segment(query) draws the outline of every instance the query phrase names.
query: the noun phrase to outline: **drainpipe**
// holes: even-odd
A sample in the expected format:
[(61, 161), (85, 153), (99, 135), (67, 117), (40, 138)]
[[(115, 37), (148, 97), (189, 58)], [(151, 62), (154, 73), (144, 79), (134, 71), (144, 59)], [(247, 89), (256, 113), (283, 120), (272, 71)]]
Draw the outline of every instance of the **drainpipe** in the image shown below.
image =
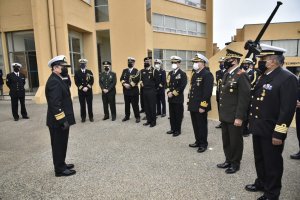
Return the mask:
[(52, 55), (51, 57), (57, 56), (57, 47), (56, 43), (57, 43), (56, 39), (55, 24), (54, 8), (54, 4), (53, 0), (48, 0), (48, 13), (49, 23), (50, 35), (51, 47), (51, 51)]

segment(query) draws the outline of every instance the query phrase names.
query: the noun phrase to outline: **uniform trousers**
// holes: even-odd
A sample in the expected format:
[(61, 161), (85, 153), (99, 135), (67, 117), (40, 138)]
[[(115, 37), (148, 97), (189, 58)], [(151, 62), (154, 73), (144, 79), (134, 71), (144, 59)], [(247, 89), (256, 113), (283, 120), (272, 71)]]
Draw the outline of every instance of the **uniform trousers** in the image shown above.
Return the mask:
[(105, 116), (109, 117), (109, 111), (108, 107), (109, 105), (112, 117), (116, 117), (116, 106), (115, 97), (115, 93), (105, 93), (107, 94), (102, 93), (102, 97), (104, 113)]
[(87, 103), (88, 110), (88, 114), (90, 119), (94, 118), (93, 117), (93, 110), (92, 106), (93, 96), (91, 93), (88, 93), (84, 94), (79, 94), (79, 98), (80, 106), (81, 117), (82, 119), (86, 119), (86, 105)]
[(193, 127), (196, 143), (201, 147), (205, 147), (205, 149), (208, 145), (207, 136), (208, 138), (208, 125), (207, 116), (207, 112), (202, 113), (198, 112), (190, 112)]
[(147, 121), (148, 123), (152, 124), (156, 124), (156, 89), (154, 88), (143, 88), (143, 95), (144, 105)]
[(170, 120), (171, 130), (175, 132), (181, 132), (181, 128), (183, 116), (183, 112), (184, 108), (183, 103), (170, 103), (169, 101), (169, 110)]
[(25, 96), (23, 97), (12, 97), (11, 95), (11, 104), (12, 112), (14, 119), (18, 119), (19, 118), (18, 111), (18, 101), (20, 101), (21, 109), (21, 113), (22, 117), (27, 117), (27, 113), (25, 105)]
[(124, 95), (125, 107), (125, 114), (126, 118), (129, 118), (130, 116), (130, 104), (131, 104), (133, 109), (135, 118), (140, 118), (139, 109), (139, 96), (138, 94), (136, 95), (131, 96), (129, 95)]
[(166, 114), (166, 106), (165, 91), (164, 89), (159, 89), (156, 96), (157, 108), (157, 114)]
[(300, 149), (300, 110), (298, 107), (296, 110), (296, 127), (297, 135), (299, 146)]
[(59, 127), (57, 128), (53, 128), (49, 127), (51, 142), (52, 152), (54, 168), (55, 172), (58, 173), (63, 171), (66, 169), (66, 165), (65, 161), (67, 149), (69, 134), (69, 129), (65, 130), (63, 130)]
[(279, 145), (277, 146), (272, 144), (272, 137), (264, 137), (253, 135), (253, 144), (255, 164), (257, 176), (255, 183), (258, 186), (263, 187), (265, 191), (264, 195), (272, 200), (276, 200), (279, 198), (280, 192), (282, 186), (281, 184), (281, 180), (283, 172), (283, 161), (282, 154), (284, 145)]
[(233, 165), (238, 166), (240, 165), (240, 162), (242, 158), (243, 152), (243, 135), (242, 137), (243, 130), (243, 126), (236, 126), (232, 123), (222, 122), (221, 127), (222, 125), (222, 134), (223, 148), (227, 162)]

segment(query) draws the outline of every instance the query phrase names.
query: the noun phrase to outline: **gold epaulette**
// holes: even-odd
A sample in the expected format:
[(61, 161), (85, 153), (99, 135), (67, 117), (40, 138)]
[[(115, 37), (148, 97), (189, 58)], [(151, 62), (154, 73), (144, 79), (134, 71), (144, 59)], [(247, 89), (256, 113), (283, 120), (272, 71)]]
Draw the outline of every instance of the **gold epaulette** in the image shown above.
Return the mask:
[(275, 127), (275, 131), (283, 134), (286, 134), (288, 130), (288, 128), (286, 124), (282, 124), (280, 125), (276, 125)]
[(205, 101), (202, 101), (200, 104), (200, 106), (206, 108), (208, 105), (209, 104)]
[(56, 120), (59, 120), (64, 118), (65, 117), (65, 113), (63, 112), (60, 113), (55, 115)]

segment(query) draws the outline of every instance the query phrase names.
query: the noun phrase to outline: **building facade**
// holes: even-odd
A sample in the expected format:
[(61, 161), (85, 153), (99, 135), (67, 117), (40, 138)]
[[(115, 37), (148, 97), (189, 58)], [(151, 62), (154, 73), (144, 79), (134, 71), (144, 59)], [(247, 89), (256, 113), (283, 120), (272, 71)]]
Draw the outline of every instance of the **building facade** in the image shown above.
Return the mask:
[[(213, 51), (212, 36), (213, 0), (90, 0), (0, 0), (0, 69), (4, 71), (4, 76), (12, 71), (10, 64), (17, 61), (23, 65), (22, 71), (26, 76), (27, 81), (26, 88), (27, 93), (33, 95), (36, 103), (45, 103), (44, 86), (51, 72), (47, 65), (48, 60), (57, 55), (66, 55), (72, 66), (69, 72), (73, 80), (74, 71), (79, 69), (78, 59), (83, 58), (88, 59), (88, 67), (93, 71), (95, 78), (94, 92), (99, 94), (98, 75), (102, 69), (101, 63), (107, 60), (112, 62), (112, 68), (119, 78), (123, 69), (127, 66), (127, 56), (136, 57), (136, 68), (141, 69), (143, 65), (143, 57), (150, 56), (162, 59), (166, 70), (170, 69), (169, 59), (171, 55), (177, 55), (183, 58), (182, 69), (189, 71), (192, 67), (189, 61), (196, 52), (201, 52), (208, 57), (212, 56)], [(75, 84), (72, 84), (71, 90), (73, 97), (77, 95)], [(117, 91), (121, 93), (121, 84), (117, 82)]]

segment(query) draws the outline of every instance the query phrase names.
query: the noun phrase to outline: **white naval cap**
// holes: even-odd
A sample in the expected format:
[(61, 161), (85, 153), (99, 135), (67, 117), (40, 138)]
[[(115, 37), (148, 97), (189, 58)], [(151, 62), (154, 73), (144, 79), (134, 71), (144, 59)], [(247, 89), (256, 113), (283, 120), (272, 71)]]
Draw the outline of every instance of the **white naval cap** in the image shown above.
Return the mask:
[(199, 53), (196, 53), (195, 57), (191, 59), (193, 60), (190, 61), (194, 62), (198, 62), (203, 61), (208, 65), (209, 63), (208, 59), (203, 55)]
[(181, 58), (178, 56), (171, 56), (170, 58), (171, 62), (175, 62), (180, 63), (182, 59), (183, 58)]
[(65, 67), (70, 67), (70, 66), (68, 63), (67, 65), (66, 56), (62, 55), (58, 55), (60, 56), (57, 56), (51, 59), (48, 63), (48, 67), (50, 67), (50, 68), (56, 65), (67, 66)]
[(278, 47), (265, 44), (260, 44), (261, 51), (259, 56), (258, 54), (258, 58), (259, 57), (270, 55), (283, 55), (283, 53), (287, 52), (285, 51), (287, 50), (279, 47)]
[(135, 58), (132, 57), (128, 57), (128, 61), (131, 62), (135, 62)]
[(85, 64), (89, 61), (87, 59), (82, 58), (78, 60), (79, 63), (83, 63)]
[(20, 68), (23, 66), (19, 63), (12, 63), (11, 67), (12, 65), (12, 67), (16, 66)]
[(251, 58), (247, 58), (242, 62), (245, 63), (253, 64), (253, 60)]
[(156, 59), (155, 58), (154, 63), (157, 63), (162, 64), (162, 61), (160, 59)]

